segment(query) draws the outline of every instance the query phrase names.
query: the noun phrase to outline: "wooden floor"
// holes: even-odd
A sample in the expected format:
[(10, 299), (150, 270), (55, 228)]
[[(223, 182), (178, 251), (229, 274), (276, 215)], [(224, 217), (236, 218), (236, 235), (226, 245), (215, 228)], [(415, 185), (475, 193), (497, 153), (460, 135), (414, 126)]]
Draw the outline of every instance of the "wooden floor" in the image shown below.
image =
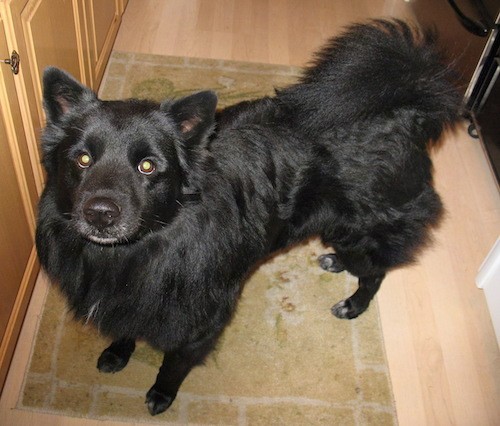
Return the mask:
[(310, 55), (324, 41), (347, 24), (371, 17), (378, 17), (396, 13), (405, 14), (404, 0), (357, 0), (353, 1), (331, 0), (150, 0), (141, 1), (131, 0), (115, 46), (116, 50), (133, 51), (147, 53), (247, 61), (280, 64), (303, 65), (310, 59)]
[[(478, 140), (469, 138), (463, 128), (446, 137), (441, 148), (434, 152), (436, 186), (442, 196), (447, 209), (446, 219), (436, 234), (436, 243), (425, 252), (418, 265), (391, 273), (386, 279), (378, 297), (387, 354), (400, 425), (500, 425), (500, 354), (482, 291), (476, 288), (474, 280), (479, 266), (500, 233), (500, 197)], [(204, 57), (299, 65), (304, 64), (325, 39), (350, 22), (370, 17), (393, 14), (406, 16), (405, 3), (401, 0), (388, 1), (368, 0), (347, 1), (319, 0), (130, 0), (115, 47), (119, 50), (172, 55)], [(0, 406), (0, 425), (85, 425), (94, 423), (79, 419), (63, 418), (12, 410), (15, 405), (46, 284), (42, 276), (37, 285)]]

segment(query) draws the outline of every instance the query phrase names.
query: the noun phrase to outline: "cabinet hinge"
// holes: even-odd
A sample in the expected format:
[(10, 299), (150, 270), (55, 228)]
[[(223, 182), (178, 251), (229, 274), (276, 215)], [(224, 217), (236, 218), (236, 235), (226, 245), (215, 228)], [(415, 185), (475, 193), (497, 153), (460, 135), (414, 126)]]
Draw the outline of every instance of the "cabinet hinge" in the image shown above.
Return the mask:
[(6, 64), (10, 65), (11, 70), (14, 74), (18, 74), (19, 70), (20, 61), (20, 57), (18, 53), (14, 50), (11, 55), (11, 57), (6, 59), (0, 60), (0, 62)]

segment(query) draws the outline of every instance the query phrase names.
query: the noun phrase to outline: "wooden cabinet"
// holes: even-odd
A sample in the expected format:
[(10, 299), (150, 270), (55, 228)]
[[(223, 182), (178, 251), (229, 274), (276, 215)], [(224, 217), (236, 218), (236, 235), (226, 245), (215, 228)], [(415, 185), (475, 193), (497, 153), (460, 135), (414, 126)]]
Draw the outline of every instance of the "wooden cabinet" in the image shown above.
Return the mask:
[[(38, 269), (36, 254), (33, 244), (33, 235), (35, 224), (35, 207), (37, 196), (36, 184), (32, 170), (27, 141), (24, 131), (13, 76), (8, 66), (2, 65), (0, 69), (0, 295), (0, 330), (2, 337), (0, 349), (0, 379), (5, 376), (21, 322)], [(8, 51), (5, 35), (5, 22), (0, 18), (0, 52), (5, 55)]]
[(124, 0), (0, 0), (0, 59), (8, 58), (14, 49), (20, 54), (19, 74), (13, 75), (8, 64), (0, 64), (0, 309), (0, 387), (2, 387), (25, 312), (39, 268), (34, 243), (36, 206), (44, 181), (39, 152), (39, 135), (44, 121), (41, 80), (45, 66), (52, 65), (65, 69), (86, 84), (96, 90), (101, 81), (125, 5)]

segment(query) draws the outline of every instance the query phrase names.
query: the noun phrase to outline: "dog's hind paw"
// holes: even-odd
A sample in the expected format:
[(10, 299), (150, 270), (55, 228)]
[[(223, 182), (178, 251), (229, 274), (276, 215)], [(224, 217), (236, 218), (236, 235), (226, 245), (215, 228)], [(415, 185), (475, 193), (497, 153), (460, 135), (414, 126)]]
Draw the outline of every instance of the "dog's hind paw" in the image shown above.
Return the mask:
[(341, 262), (338, 258), (336, 254), (333, 253), (329, 254), (325, 254), (318, 257), (318, 261), (321, 268), (327, 271), (336, 273), (341, 272), (345, 269)]
[(173, 402), (176, 396), (171, 396), (158, 392), (153, 386), (148, 392), (146, 396), (146, 400), (145, 402), (147, 405), (149, 413), (154, 416), (163, 412), (167, 410)]
[(338, 318), (343, 319), (354, 319), (366, 310), (366, 308), (363, 309), (358, 307), (353, 304), (350, 298), (341, 301), (335, 305), (331, 308), (331, 312)]

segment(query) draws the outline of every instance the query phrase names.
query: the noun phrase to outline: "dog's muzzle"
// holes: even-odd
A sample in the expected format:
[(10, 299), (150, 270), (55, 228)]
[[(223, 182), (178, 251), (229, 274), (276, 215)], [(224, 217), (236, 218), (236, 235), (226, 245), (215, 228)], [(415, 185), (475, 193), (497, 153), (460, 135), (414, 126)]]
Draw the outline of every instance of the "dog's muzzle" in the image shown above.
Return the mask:
[(77, 222), (77, 228), (84, 237), (96, 243), (106, 245), (129, 241), (137, 230), (137, 220), (134, 220), (134, 215), (129, 212), (124, 211), (119, 202), (106, 196), (94, 196), (84, 201), (80, 209), (79, 219)]

